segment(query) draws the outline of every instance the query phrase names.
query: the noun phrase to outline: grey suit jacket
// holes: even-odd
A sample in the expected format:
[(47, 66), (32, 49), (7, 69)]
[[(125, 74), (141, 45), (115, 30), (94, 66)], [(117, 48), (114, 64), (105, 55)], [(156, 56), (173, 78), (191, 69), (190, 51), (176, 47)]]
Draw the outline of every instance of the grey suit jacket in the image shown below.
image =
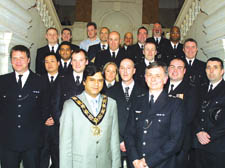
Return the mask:
[[(86, 117), (82, 112), (79, 106), (71, 99), (67, 100), (64, 104), (62, 114), (60, 120), (60, 168), (85, 168), (89, 167), (96, 168), (119, 168), (121, 163), (120, 160), (119, 135), (118, 123), (117, 108), (116, 102), (112, 99), (108, 97), (108, 101), (105, 115), (99, 125), (101, 132), (99, 136), (94, 136), (92, 130), (93, 125)], [(89, 110), (91, 110), (91, 106), (89, 105), (84, 92), (77, 97), (86, 105)], [(102, 95), (101, 97), (101, 103), (102, 101)]]

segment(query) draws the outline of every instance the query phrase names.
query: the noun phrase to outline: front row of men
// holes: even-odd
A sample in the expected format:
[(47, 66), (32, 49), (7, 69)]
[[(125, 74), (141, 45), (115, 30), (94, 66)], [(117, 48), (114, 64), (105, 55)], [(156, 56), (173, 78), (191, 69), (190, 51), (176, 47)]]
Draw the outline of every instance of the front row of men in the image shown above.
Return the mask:
[[(72, 53), (71, 63), (73, 71), (63, 76), (58, 74), (59, 62), (56, 55), (50, 54), (45, 57), (45, 65), (48, 73), (41, 78), (29, 69), (30, 59), (29, 50), (24, 46), (19, 45), (12, 48), (10, 55), (14, 72), (0, 76), (0, 125), (1, 132), (4, 136), (0, 139), (1, 161), (2, 168), (18, 168), (22, 160), (25, 168), (48, 168), (50, 155), (52, 162), (52, 167), (73, 168), (73, 167), (118, 168), (124, 165), (124, 159), (127, 163), (127, 167), (142, 168), (146, 167), (161, 168), (190, 167), (190, 154), (195, 154), (195, 165), (191, 164), (192, 167), (201, 168), (213, 167), (222, 168), (225, 164), (223, 157), (225, 153), (225, 102), (225, 84), (223, 78), (224, 71), (223, 62), (218, 58), (211, 58), (207, 61), (206, 74), (210, 82), (199, 90), (184, 78), (186, 67), (184, 61), (178, 58), (171, 60), (168, 69), (169, 80), (167, 81), (166, 65), (159, 62), (154, 62), (147, 66), (145, 72), (145, 79), (147, 86), (147, 91), (132, 78), (136, 71), (133, 60), (127, 58), (123, 59), (119, 66), (120, 82), (113, 80), (114, 86), (109, 87), (106, 81), (105, 94), (101, 94), (104, 84), (104, 77), (99, 68), (92, 64), (87, 65), (88, 61), (83, 50), (78, 50)], [(114, 77), (117, 69), (116, 64), (112, 63), (110, 68), (105, 67), (105, 76), (112, 72)]]

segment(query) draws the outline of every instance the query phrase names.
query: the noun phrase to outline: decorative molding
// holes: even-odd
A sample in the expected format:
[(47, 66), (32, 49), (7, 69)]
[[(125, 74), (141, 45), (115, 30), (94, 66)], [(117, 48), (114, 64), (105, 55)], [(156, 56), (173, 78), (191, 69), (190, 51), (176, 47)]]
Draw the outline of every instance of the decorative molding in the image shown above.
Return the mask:
[(40, 16), (46, 28), (53, 27), (54, 27), (59, 31), (61, 31), (62, 27), (59, 19), (54, 6), (52, 0), (36, 0), (36, 9), (37, 9)]

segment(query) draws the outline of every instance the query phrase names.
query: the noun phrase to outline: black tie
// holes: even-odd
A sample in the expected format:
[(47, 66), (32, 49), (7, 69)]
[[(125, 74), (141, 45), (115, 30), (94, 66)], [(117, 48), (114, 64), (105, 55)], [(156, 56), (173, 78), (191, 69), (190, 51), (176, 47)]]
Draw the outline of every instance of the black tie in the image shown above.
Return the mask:
[(113, 87), (112, 86), (112, 84), (110, 83), (108, 83), (107, 88)]
[(212, 92), (213, 88), (213, 85), (211, 83), (209, 87), (208, 93)]
[(158, 42), (158, 38), (156, 38), (156, 45), (158, 45), (159, 41)]
[(149, 108), (151, 108), (154, 104), (154, 95), (151, 95), (150, 98), (149, 104)]
[(51, 78), (50, 83), (53, 84), (54, 80), (54, 76), (49, 77)]
[(79, 82), (80, 76), (76, 76), (76, 81), (75, 82), (76, 86), (79, 86), (80, 84), (80, 80)]
[(115, 60), (115, 52), (112, 52), (112, 59)]
[(63, 68), (64, 70), (67, 69), (67, 62), (64, 62), (64, 67)]
[(125, 98), (128, 103), (129, 100), (129, 94), (128, 90), (129, 92), (129, 87), (125, 87), (125, 91), (124, 95), (125, 93)]
[(106, 45), (102, 45), (102, 50), (105, 50)]
[(177, 48), (177, 45), (174, 45), (174, 50), (178, 49)]
[(54, 46), (52, 46), (52, 48), (51, 53), (55, 53), (54, 48)]
[(189, 67), (193, 66), (192, 65), (192, 60), (189, 60)]
[(22, 80), (21, 80), (23, 75), (19, 75), (18, 84), (19, 88), (22, 89)]
[(174, 85), (172, 83), (170, 87), (170, 93), (169, 91), (170, 95), (174, 90)]
[(144, 48), (144, 45), (141, 45), (141, 50), (145, 49)]

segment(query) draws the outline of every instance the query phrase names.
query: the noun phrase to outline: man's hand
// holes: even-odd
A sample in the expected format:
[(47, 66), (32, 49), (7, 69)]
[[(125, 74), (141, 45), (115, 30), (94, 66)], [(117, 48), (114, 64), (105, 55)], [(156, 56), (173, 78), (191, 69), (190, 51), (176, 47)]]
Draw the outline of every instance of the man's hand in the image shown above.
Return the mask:
[(148, 168), (147, 164), (146, 163), (144, 158), (140, 159), (142, 160), (134, 160), (133, 162), (134, 168)]
[(126, 149), (124, 141), (123, 140), (120, 144), (120, 149), (122, 152), (126, 152)]
[(52, 117), (50, 117), (46, 120), (45, 124), (46, 126), (50, 126), (54, 125), (54, 121)]
[(200, 132), (196, 134), (196, 135), (198, 139), (198, 140), (202, 145), (206, 145), (206, 144), (210, 143), (210, 138), (211, 138), (209, 134), (207, 132), (203, 131)]

